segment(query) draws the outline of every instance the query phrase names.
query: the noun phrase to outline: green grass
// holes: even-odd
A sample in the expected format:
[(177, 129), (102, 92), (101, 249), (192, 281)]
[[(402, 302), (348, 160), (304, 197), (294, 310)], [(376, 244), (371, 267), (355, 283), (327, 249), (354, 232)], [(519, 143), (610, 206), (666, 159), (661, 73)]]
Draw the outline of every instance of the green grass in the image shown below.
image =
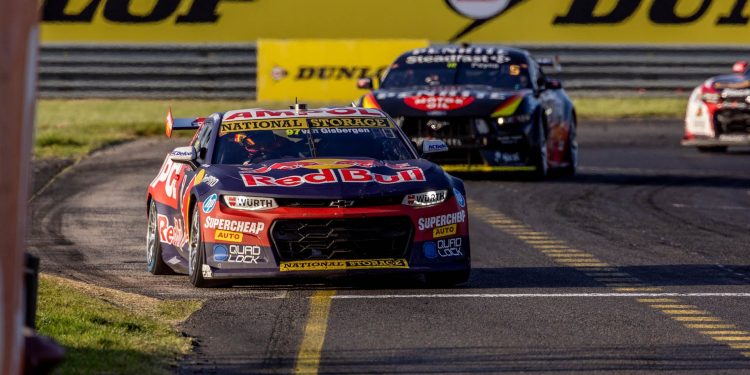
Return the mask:
[(664, 118), (679, 119), (684, 117), (687, 104), (687, 98), (677, 97), (630, 97), (614, 98), (580, 97), (573, 99), (579, 118), (586, 119), (615, 119), (638, 118), (646, 119), (649, 118)]
[[(34, 154), (38, 158), (80, 158), (102, 147), (144, 136), (163, 135), (166, 110), (171, 106), (175, 117), (203, 116), (214, 112), (232, 109), (260, 106), (257, 102), (247, 101), (166, 100), (40, 100), (38, 104), (36, 138)], [(580, 117), (585, 119), (658, 118), (682, 118), (687, 100), (683, 98), (662, 98), (624, 97), (622, 98), (578, 98), (574, 99)], [(280, 108), (286, 104), (277, 103), (264, 103), (267, 107)]]
[(171, 373), (170, 368), (179, 356), (188, 353), (191, 347), (190, 339), (180, 336), (173, 327), (201, 307), (201, 302), (192, 300), (174, 301), (163, 301), (43, 275), (40, 280), (37, 326), (39, 333), (53, 338), (66, 349), (66, 358), (58, 373), (65, 374), (86, 374), (115, 373), (147, 375)]

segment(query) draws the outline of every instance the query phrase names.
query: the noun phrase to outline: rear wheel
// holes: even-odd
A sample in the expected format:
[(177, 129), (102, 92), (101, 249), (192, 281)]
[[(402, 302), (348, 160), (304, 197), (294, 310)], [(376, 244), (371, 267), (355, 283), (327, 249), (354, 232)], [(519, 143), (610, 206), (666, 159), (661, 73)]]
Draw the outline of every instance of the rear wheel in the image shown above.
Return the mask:
[(726, 146), (704, 146), (700, 147), (697, 147), (699, 152), (708, 153), (723, 153), (727, 151), (728, 147)]
[(163, 261), (161, 244), (158, 238), (158, 225), (156, 205), (154, 201), (151, 201), (149, 207), (146, 249), (147, 267), (149, 272), (155, 275), (168, 275), (176, 273)]
[(470, 269), (465, 270), (457, 271), (426, 273), (425, 278), (426, 283), (430, 286), (444, 287), (453, 286), (458, 284), (462, 284), (468, 281), (470, 274)]
[(189, 267), (188, 265), (189, 278), (192, 285), (200, 288), (213, 286), (212, 282), (205, 279), (202, 272), (205, 258), (205, 246), (202, 240), (201, 229), (200, 216), (196, 205), (193, 210), (192, 215), (189, 243)]

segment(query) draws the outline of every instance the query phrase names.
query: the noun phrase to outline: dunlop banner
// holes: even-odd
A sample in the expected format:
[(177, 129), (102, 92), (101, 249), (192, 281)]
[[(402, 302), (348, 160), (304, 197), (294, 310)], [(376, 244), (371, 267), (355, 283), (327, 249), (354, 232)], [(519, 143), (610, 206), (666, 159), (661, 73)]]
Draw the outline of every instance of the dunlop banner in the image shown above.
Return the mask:
[(297, 97), (300, 101), (341, 100), (349, 102), (362, 95), (363, 91), (356, 88), (357, 79), (368, 77), (379, 77), (386, 68), (402, 53), (410, 49), (428, 46), (427, 40), (274, 40), (260, 39), (258, 43), (257, 95), (260, 101), (294, 101)]
[(42, 42), (149, 42), (158, 43), (181, 42), (252, 42), (261, 38), (286, 39), (313, 38), (390, 39), (427, 39), (434, 42), (455, 41), (507, 43), (704, 44), (746, 44), (750, 42), (749, 22), (750, 4), (747, 0), (378, 0), (363, 7), (361, 2), (349, 0), (42, 0)]

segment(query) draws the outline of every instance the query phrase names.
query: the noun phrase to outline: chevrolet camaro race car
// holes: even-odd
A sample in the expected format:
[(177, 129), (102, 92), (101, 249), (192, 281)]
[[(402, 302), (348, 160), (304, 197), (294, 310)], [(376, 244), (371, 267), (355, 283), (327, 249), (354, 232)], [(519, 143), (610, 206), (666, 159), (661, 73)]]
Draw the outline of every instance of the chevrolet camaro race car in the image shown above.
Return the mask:
[[(366, 78), (358, 81), (358, 87), (364, 89), (378, 88), (359, 99), (358, 104), (364, 107), (381, 109), (390, 115), (411, 139), (417, 143), (425, 139), (441, 139), (451, 147), (450, 151), (429, 159), (441, 164), (447, 172), (525, 171), (544, 178), (553, 167), (564, 174), (574, 174), (577, 166), (576, 117), (575, 108), (558, 81), (547, 78), (536, 60), (525, 50), (511, 48), (464, 46), (416, 49), (399, 56), (378, 83)], [(553, 65), (553, 61), (541, 61), (545, 65)]]
[(449, 285), (466, 281), (470, 271), (470, 255), (467, 207), (463, 182), (443, 171), (439, 166), (420, 157), (424, 154), (445, 151), (448, 147), (441, 141), (424, 141), (419, 153), (389, 116), (380, 110), (350, 107), (340, 108), (274, 110), (256, 109), (236, 110), (196, 119), (173, 119), (170, 112), (167, 118), (167, 134), (180, 129), (197, 129), (189, 146), (175, 148), (166, 158), (160, 171), (148, 188), (147, 268), (152, 274), (187, 273), (192, 284), (198, 287), (210, 286), (218, 280), (279, 276), (367, 273), (421, 273), (431, 283)]
[(683, 146), (697, 147), (699, 151), (708, 152), (725, 152), (729, 146), (750, 146), (750, 72), (747, 61), (739, 61), (733, 67), (734, 74), (713, 77), (707, 80), (700, 86), (694, 89), (689, 99), (685, 123), (685, 130), (682, 142)]

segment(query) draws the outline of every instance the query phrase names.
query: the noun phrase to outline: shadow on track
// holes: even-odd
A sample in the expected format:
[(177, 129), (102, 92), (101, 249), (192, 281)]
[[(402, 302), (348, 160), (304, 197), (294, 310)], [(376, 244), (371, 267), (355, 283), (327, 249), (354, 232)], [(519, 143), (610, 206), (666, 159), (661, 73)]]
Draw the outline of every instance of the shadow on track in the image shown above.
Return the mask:
[[(474, 268), (469, 283), (455, 287), (459, 289), (580, 288), (602, 288), (606, 286), (575, 269), (567, 267), (526, 267), (522, 268)], [(626, 273), (639, 279), (646, 286), (727, 286), (750, 285), (750, 266), (698, 264), (694, 265), (660, 265), (615, 267), (617, 272)], [(323, 278), (267, 279), (242, 280), (219, 289), (231, 288), (253, 290), (321, 290), (325, 289), (342, 290), (380, 290), (433, 289), (419, 277), (414, 275), (396, 275), (392, 276), (342, 276)]]

